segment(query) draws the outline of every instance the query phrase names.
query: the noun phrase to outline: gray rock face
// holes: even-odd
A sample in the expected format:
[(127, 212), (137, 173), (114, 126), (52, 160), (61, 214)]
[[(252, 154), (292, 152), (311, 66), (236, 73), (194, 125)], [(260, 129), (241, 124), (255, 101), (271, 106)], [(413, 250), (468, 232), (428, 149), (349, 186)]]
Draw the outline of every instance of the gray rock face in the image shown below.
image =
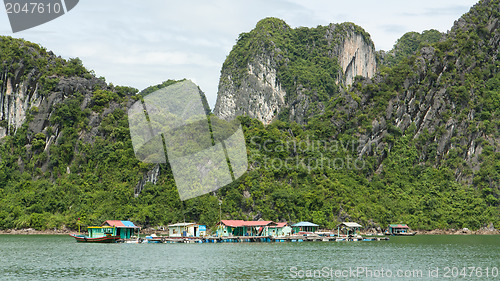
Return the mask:
[(64, 101), (64, 99), (70, 95), (77, 93), (83, 94), (84, 98), (80, 107), (82, 110), (88, 107), (96, 84), (106, 88), (106, 83), (96, 78), (88, 79), (73, 77), (60, 77), (59, 82), (53, 91), (42, 95), (40, 90), (42, 86), (35, 76), (28, 76), (21, 80), (19, 84), (13, 85), (14, 79), (7, 79), (5, 90), (0, 92), (0, 119), (2, 123), (0, 125), (0, 139), (8, 135), (13, 135), (27, 121), (27, 117), (31, 114), (32, 118), (29, 123), (29, 131), (34, 134), (46, 131), (54, 106)]
[(214, 111), (215, 115), (226, 120), (231, 120), (240, 115), (247, 115), (262, 121), (267, 124), (271, 121), (285, 104), (285, 97), (286, 93), (277, 79), (277, 66), (274, 57), (258, 56), (247, 67), (246, 78), (241, 82), (241, 86), (237, 87), (231, 77), (230, 70), (223, 68), (219, 87), (218, 96)]
[[(12, 63), (14, 69), (0, 69), (0, 141), (8, 136), (22, 133), (26, 153), (19, 155), (17, 165), (20, 171), (24, 171), (27, 162), (35, 157), (39, 158), (35, 165), (42, 173), (54, 171), (54, 160), (60, 159), (52, 153), (59, 153), (57, 149), (50, 149), (62, 144), (67, 144), (67, 129), (75, 131), (76, 144), (67, 149), (74, 153), (67, 153), (72, 156), (64, 172), (56, 171), (53, 175), (60, 173), (72, 174), (79, 172), (71, 166), (78, 161), (78, 156), (82, 154), (81, 144), (93, 144), (98, 137), (108, 138), (108, 133), (102, 124), (103, 120), (111, 115), (113, 120), (116, 113), (121, 114), (137, 100), (130, 96), (136, 92), (130, 89), (130, 93), (123, 89), (114, 88), (103, 80), (96, 78), (92, 75), (64, 74), (46, 76), (49, 71), (31, 66), (28, 74), (21, 63)], [(160, 166), (156, 165), (142, 175), (135, 188), (136, 198), (148, 182), (155, 184), (158, 180), (160, 172)], [(105, 102), (100, 101), (98, 94), (110, 99)], [(50, 64), (54, 58), (52, 54), (47, 58)], [(206, 102), (204, 94), (200, 92), (202, 99)], [(72, 114), (78, 114), (77, 118)], [(23, 57), (17, 58), (22, 61)]]
[(157, 182), (160, 174), (160, 168), (159, 164), (157, 164), (150, 170), (149, 170), (137, 184), (134, 190), (134, 197), (138, 197), (145, 186), (147, 182), (154, 184), (154, 186)]
[[(214, 110), (214, 114), (223, 119), (230, 120), (240, 115), (246, 115), (259, 120), (265, 124), (269, 124), (279, 113), (288, 107), (291, 120), (302, 123), (312, 103), (311, 97), (304, 93), (309, 90), (297, 85), (296, 93), (287, 93), (278, 78), (280, 55), (287, 50), (275, 49), (263, 49), (261, 53), (251, 58), (244, 70), (243, 78), (236, 83), (235, 78), (235, 69), (223, 67), (219, 84), (218, 96)], [(329, 46), (328, 57), (338, 62), (340, 72), (332, 75), (338, 76), (337, 83), (346, 86), (351, 85), (357, 75), (370, 78), (376, 73), (376, 53), (372, 41), (352, 24), (344, 24), (340, 27), (334, 23), (327, 27), (325, 36)], [(323, 107), (321, 103), (317, 105), (319, 110)], [(335, 29), (342, 29), (342, 33)]]
[(334, 46), (332, 50), (332, 56), (338, 60), (342, 70), (342, 75), (340, 77), (339, 82), (349, 85), (353, 84), (355, 76), (361, 76), (367, 78), (372, 78), (376, 72), (377, 68), (376, 59), (376, 54), (374, 46), (370, 39), (366, 38), (363, 34), (357, 32), (353, 25), (348, 26), (348, 28), (346, 36), (342, 38), (335, 38), (331, 35), (333, 30), (337, 29), (337, 25), (331, 24), (327, 32), (327, 39), (331, 42), (340, 39), (340, 43)]
[[(447, 66), (452, 65), (464, 73), (470, 73), (476, 67), (475, 62), (472, 66), (464, 63), (460, 57), (451, 57), (443, 61), (436, 59), (436, 50), (432, 47), (423, 47), (420, 51), (420, 55), (416, 57), (412, 72), (403, 83), (401, 89), (388, 100), (386, 109), (383, 115), (372, 121), (370, 131), (360, 134), (358, 151), (359, 157), (366, 155), (377, 155), (377, 153), (385, 150), (390, 152), (391, 144), (383, 140), (385, 136), (396, 128), (401, 134), (405, 134), (414, 125), (414, 139), (419, 140), (420, 156), (422, 163), (431, 158), (437, 167), (446, 159), (451, 151), (458, 154), (464, 161), (462, 166), (456, 168), (455, 175), (457, 179), (469, 184), (472, 183), (473, 173), (479, 170), (481, 164), (480, 155), (485, 144), (494, 147), (494, 151), (500, 151), (500, 141), (492, 134), (480, 129), (481, 124), (477, 117), (482, 112), (474, 107), (468, 107), (465, 103), (461, 103), (450, 94), (453, 90), (449, 82), (440, 84), (440, 79), (449, 71)], [(360, 111), (367, 110), (375, 105), (369, 101), (375, 93), (368, 92), (363, 93), (353, 90), (357, 94), (361, 96)], [(500, 37), (498, 33), (490, 38), (489, 45), (497, 48), (489, 54), (498, 55), (500, 42)], [(384, 79), (380, 74), (373, 79), (362, 82), (366, 85)], [(380, 170), (380, 164), (385, 156), (383, 153), (378, 153), (379, 161), (375, 170)], [(468, 93), (473, 99), (476, 94), (475, 89), (468, 89)], [(461, 85), (461, 80), (451, 80), (456, 85)], [(344, 104), (335, 110), (342, 110), (348, 106)], [(459, 21), (454, 28), (458, 28), (462, 26)], [(332, 120), (341, 124), (343, 120)], [(457, 76), (464, 78), (464, 74), (458, 74)]]
[[(50, 122), (58, 105), (62, 103), (67, 99), (76, 95), (81, 96), (80, 108), (82, 111), (92, 106), (91, 102), (95, 89), (108, 89), (108, 85), (103, 81), (94, 77), (88, 78), (57, 76), (47, 77), (58, 82), (49, 90), (43, 90), (44, 86), (40, 72), (35, 67), (27, 74), (22, 75), (24, 67), (19, 63), (19, 68), (8, 72), (0, 72), (3, 82), (0, 86), (0, 140), (7, 136), (16, 134), (22, 126), (27, 126), (27, 140), (30, 144), (38, 133), (45, 135), (45, 146), (42, 151), (48, 155), (43, 162), (39, 164), (43, 173), (48, 170), (51, 157), (50, 147), (58, 144), (61, 134), (60, 124)], [(122, 105), (111, 102), (107, 108), (101, 113), (90, 111), (89, 122), (89, 130), (82, 130), (79, 134), (79, 140), (88, 143), (92, 143), (97, 135), (102, 119)], [(28, 158), (34, 153), (31, 148), (31, 144), (26, 145)], [(22, 160), (18, 166), (23, 170)]]
[[(8, 134), (14, 134), (26, 120), (26, 117), (32, 107), (38, 107), (43, 99), (39, 94), (39, 85), (34, 82), (34, 72), (28, 74), (25, 80), (19, 81), (16, 75), (12, 78), (8, 76), (8, 73), (2, 73), (2, 81), (5, 81), (1, 88), (0, 95), (0, 119), (2, 122), (0, 125), (0, 139), (4, 137)], [(19, 74), (18, 70), (15, 74)]]

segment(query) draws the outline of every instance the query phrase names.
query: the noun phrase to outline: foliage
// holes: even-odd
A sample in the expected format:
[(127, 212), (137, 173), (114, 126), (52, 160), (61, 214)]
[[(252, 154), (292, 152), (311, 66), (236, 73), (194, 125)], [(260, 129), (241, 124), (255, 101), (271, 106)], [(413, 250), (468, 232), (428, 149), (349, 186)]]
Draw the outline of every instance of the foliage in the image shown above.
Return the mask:
[[(303, 103), (303, 99), (297, 99), (297, 95), (301, 94), (309, 98), (312, 102), (311, 109), (304, 117), (305, 121), (311, 116), (321, 111), (318, 105), (326, 102), (339, 93), (340, 88), (338, 84), (344, 74), (334, 54), (337, 47), (341, 45), (340, 38), (345, 38), (352, 33), (361, 35), (368, 44), (373, 45), (369, 34), (360, 27), (352, 23), (333, 24), (328, 26), (318, 26), (314, 28), (301, 27), (292, 29), (282, 20), (275, 18), (267, 18), (258, 22), (255, 29), (248, 33), (241, 33), (233, 49), (225, 60), (223, 68), (230, 72), (231, 82), (240, 87), (243, 80), (248, 74), (248, 66), (257, 63), (264, 58), (269, 57), (274, 58), (270, 64), (277, 69), (277, 80), (287, 93), (286, 98), (289, 102), (298, 100)], [(288, 112), (286, 108), (280, 112), (280, 120), (289, 120)], [(230, 82), (222, 80), (221, 84)]]
[(440, 41), (443, 38), (444, 34), (434, 29), (426, 30), (421, 33), (413, 32), (408, 32), (398, 39), (392, 50), (388, 52), (388, 53), (382, 63), (387, 66), (394, 66), (398, 62), (416, 53), (420, 49), (425, 46), (427, 46)]
[[(160, 84), (153, 86), (151, 86), (141, 91), (139, 94), (144, 97), (145, 96), (158, 90), (169, 86), (178, 82), (180, 82), (176, 80), (172, 80), (170, 79), (166, 81), (165, 81)], [(181, 80), (179, 81), (183, 81), (185, 80)]]
[[(129, 219), (143, 226), (156, 226), (182, 221), (195, 221), (213, 227), (219, 219), (220, 206), (222, 219), (260, 219), (295, 222), (304, 220), (317, 223), (326, 228), (333, 228), (339, 221), (357, 221), (366, 226), (383, 226), (396, 222), (408, 223), (413, 229), (462, 228), (478, 229), (491, 223), (500, 229), (500, 154), (498, 150), (500, 102), (500, 58), (492, 47), (481, 44), (495, 37), (484, 30), (490, 17), (498, 18), (498, 1), (490, 1), (488, 5), (479, 5), (464, 17), (475, 24), (453, 29), (451, 35), (437, 43), (437, 33), (409, 34), (400, 41), (401, 56), (388, 67), (382, 67), (376, 80), (357, 79), (350, 91), (340, 91), (335, 84), (338, 67), (336, 60), (325, 58), (327, 27), (290, 29), (281, 19), (267, 19), (258, 23), (255, 31), (241, 34), (235, 47), (225, 62), (237, 68), (252, 61), (257, 50), (281, 52), (277, 63), (279, 77), (288, 91), (301, 85), (309, 90), (308, 94), (324, 102), (324, 113), (311, 115), (306, 125), (277, 120), (268, 126), (246, 116), (240, 116), (247, 144), (249, 170), (241, 178), (216, 192), (181, 202), (168, 164), (160, 164), (160, 176), (157, 185), (148, 183), (138, 198), (134, 196), (134, 186), (152, 166), (137, 161), (131, 143), (126, 105), (135, 102), (137, 90), (128, 87), (96, 86), (91, 93), (92, 99), (87, 109), (82, 104), (86, 102), (83, 93), (73, 92), (51, 109), (48, 129), (43, 133), (30, 131), (29, 120), (15, 134), (4, 137), (0, 146), (0, 229), (31, 227), (41, 229), (70, 227), (76, 230), (79, 217), (83, 225), (98, 224), (107, 219)], [(78, 60), (66, 61), (51, 56), (37, 44), (1, 36), (1, 68), (8, 77), (20, 62), (26, 63), (25, 74), (36, 67), (40, 72), (39, 80), (44, 82), (44, 92), (48, 95), (57, 87), (59, 78), (66, 75), (87, 76)], [(386, 117), (390, 100), (404, 99), (406, 93), (415, 93), (415, 104), (426, 102), (427, 93), (445, 88), (442, 122), (434, 128), (420, 130), (416, 121), (403, 131), (392, 118), (388, 118), (386, 131), (377, 146), (365, 147), (359, 136), (371, 130), (375, 120)], [(438, 141), (446, 131), (447, 120), (467, 125), (465, 133), (453, 135), (446, 155), (438, 155)], [(470, 168), (467, 159), (469, 145), (473, 140), (481, 149), (479, 167)], [(144, 96), (176, 82), (169, 80), (140, 92)], [(431, 60), (423, 59), (419, 48), (427, 42), (433, 53)], [(335, 32), (346, 32), (352, 25), (338, 25)], [(470, 179), (470, 183), (459, 180), (460, 176)]]

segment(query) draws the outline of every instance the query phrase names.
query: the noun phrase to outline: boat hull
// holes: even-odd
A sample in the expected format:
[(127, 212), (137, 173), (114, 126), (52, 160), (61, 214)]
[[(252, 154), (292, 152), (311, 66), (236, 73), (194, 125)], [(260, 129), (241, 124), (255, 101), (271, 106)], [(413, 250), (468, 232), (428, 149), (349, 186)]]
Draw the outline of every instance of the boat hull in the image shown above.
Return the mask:
[(162, 243), (166, 240), (165, 239), (164, 237), (147, 237), (146, 236), (145, 241), (147, 241), (147, 243)]
[(121, 239), (120, 236), (107, 236), (96, 238), (92, 238), (82, 235), (80, 235), (70, 234), (71, 237), (75, 238), (77, 242), (82, 243), (116, 243)]

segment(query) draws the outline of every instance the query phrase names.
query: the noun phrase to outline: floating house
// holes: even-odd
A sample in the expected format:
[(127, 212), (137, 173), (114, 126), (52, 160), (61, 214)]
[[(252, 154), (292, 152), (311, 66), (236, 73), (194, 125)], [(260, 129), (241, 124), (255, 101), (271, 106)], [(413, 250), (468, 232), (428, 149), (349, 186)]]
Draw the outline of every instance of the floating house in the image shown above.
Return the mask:
[(306, 232), (316, 232), (319, 226), (319, 225), (309, 222), (300, 222), (293, 225), (292, 224), (293, 233)]
[(206, 236), (206, 227), (205, 225), (201, 225), (194, 223), (178, 223), (174, 224), (168, 225), (169, 235), (169, 237), (201, 237)]
[(218, 223), (217, 232), (217, 236), (221, 237), (234, 236), (270, 236), (269, 229), (272, 228), (276, 228), (276, 223), (272, 221), (254, 221), (232, 220), (222, 220)]
[(269, 229), (269, 235), (275, 237), (281, 237), (290, 236), (292, 232), (292, 229), (287, 222), (280, 222), (275, 224), (277, 225), (275, 226), (270, 226)]
[(354, 222), (343, 222), (337, 226), (337, 234), (339, 237), (341, 233), (342, 234), (349, 236), (356, 236), (360, 228), (362, 228), (363, 227), (359, 224)]
[(116, 220), (107, 220), (100, 226), (93, 226), (87, 227), (88, 231), (88, 238), (98, 238), (108, 236), (118, 236), (122, 239), (128, 239), (138, 233), (141, 227), (135, 226), (133, 222), (128, 221)]
[(417, 233), (415, 232), (411, 232), (409, 227), (405, 224), (390, 224), (386, 232), (386, 235), (414, 235)]

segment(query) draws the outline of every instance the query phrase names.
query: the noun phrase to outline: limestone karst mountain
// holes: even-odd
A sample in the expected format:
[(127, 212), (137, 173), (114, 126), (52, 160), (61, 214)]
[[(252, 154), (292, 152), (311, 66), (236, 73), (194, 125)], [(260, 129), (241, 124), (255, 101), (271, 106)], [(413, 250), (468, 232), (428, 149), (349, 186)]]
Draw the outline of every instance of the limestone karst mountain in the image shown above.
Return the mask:
[(350, 23), (334, 24), (312, 28), (292, 28), (280, 19), (268, 18), (260, 21), (253, 31), (242, 33), (222, 67), (217, 101), (214, 114), (223, 119), (240, 119), (246, 140), (249, 169), (240, 179), (213, 193), (180, 202), (169, 164), (148, 164), (137, 161), (131, 142), (127, 111), (141, 96), (176, 81), (168, 81), (137, 94), (136, 89), (111, 85), (87, 70), (79, 59), (64, 60), (35, 44), (10, 37), (0, 37), (0, 207), (0, 228), (75, 228), (78, 217), (85, 224), (97, 223), (110, 218), (133, 220), (143, 225), (163, 225), (184, 220), (214, 226), (219, 218), (288, 221), (311, 221), (329, 229), (340, 221), (356, 221), (368, 227), (379, 227), (395, 221), (404, 221), (415, 229), (500, 227), (500, 1), (482, 0), (458, 20), (448, 33), (408, 34), (389, 53), (376, 52), (370, 37), (362, 28)]

